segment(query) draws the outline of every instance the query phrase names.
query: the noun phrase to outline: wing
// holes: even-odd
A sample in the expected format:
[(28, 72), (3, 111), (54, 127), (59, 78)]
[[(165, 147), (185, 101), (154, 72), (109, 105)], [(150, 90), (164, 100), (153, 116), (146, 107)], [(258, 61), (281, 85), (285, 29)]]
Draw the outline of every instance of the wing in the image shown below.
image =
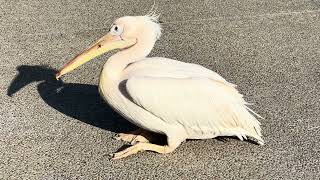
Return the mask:
[(227, 82), (225, 79), (215, 72), (202, 66), (197, 64), (187, 63), (179, 61), (161, 57), (154, 57), (150, 58), (146, 58), (137, 62), (130, 64), (125, 70), (124, 74), (123, 79), (127, 79), (133, 76), (141, 76), (164, 77), (186, 78), (193, 77), (201, 77), (208, 78), (219, 81), (223, 82), (228, 85), (235, 86), (231, 83)]
[(214, 80), (207, 78), (180, 78), (158, 77), (143, 77), (135, 76), (128, 79), (126, 86), (126, 90), (135, 103), (167, 123), (174, 124), (178, 124), (184, 126), (188, 134), (193, 137), (202, 136), (205, 134), (212, 134), (216, 136), (238, 136), (242, 141), (242, 137), (251, 136), (258, 140), (258, 143), (262, 144), (260, 124), (256, 118), (249, 112), (246, 103), (236, 89), (220, 81)]

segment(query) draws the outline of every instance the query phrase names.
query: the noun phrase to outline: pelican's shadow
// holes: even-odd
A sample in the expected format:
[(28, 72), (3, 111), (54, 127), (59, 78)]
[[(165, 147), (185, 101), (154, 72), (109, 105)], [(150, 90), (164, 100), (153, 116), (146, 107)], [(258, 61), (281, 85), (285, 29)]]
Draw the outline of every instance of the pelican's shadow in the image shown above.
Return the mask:
[(37, 81), (42, 81), (37, 85), (37, 89), (41, 97), (48, 105), (62, 113), (88, 124), (114, 132), (125, 132), (134, 129), (135, 127), (119, 115), (108, 106), (101, 97), (98, 91), (98, 87), (94, 85), (71, 83), (65, 83), (61, 80), (57, 81), (55, 77), (56, 70), (50, 68), (45, 66), (31, 66), (24, 65), (17, 67), (18, 74), (12, 81), (7, 91), (7, 95), (12, 96), (18, 91), (30, 83)]

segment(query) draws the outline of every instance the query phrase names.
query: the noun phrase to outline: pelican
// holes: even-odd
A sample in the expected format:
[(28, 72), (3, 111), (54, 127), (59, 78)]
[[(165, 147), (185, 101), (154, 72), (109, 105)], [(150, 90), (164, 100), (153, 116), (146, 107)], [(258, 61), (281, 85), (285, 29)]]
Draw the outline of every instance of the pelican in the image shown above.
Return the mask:
[[(232, 83), (228, 82), (218, 74), (202, 66), (161, 57), (147, 57), (153, 48), (155, 43), (161, 35), (161, 28), (156, 15), (146, 15), (144, 16), (125, 16), (115, 20), (109, 32), (104, 36), (65, 65), (61, 69), (56, 75), (57, 79), (92, 59), (104, 53), (116, 49), (120, 50), (109, 58), (104, 65), (100, 75), (99, 84), (99, 91), (104, 100), (116, 111), (126, 119), (140, 128), (132, 132), (118, 134), (117, 139), (129, 142), (133, 145), (122, 151), (111, 154), (112, 159), (119, 159), (143, 151), (152, 151), (163, 154), (173, 152), (185, 139), (203, 139), (214, 138), (218, 136), (235, 136), (242, 140), (251, 137), (260, 145), (264, 144), (261, 132), (260, 124), (256, 117), (261, 117), (246, 106), (248, 105)], [(150, 132), (162, 134), (167, 137), (167, 145), (159, 145), (151, 143)]]

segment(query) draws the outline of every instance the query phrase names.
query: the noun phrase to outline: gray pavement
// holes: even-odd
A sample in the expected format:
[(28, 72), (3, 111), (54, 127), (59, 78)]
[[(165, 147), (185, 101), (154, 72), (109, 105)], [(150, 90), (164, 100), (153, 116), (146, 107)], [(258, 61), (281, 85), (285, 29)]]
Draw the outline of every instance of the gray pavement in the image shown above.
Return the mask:
[(320, 175), (320, 124), (319, 120), (320, 106), (320, 0), (274, 0), (176, 1), (172, 0), (157, 2), (158, 11), (162, 14), (160, 19), (163, 23), (163, 35), (156, 45), (151, 55), (172, 58), (188, 62), (198, 63), (219, 73), (229, 81), (236, 84), (248, 101), (255, 104), (251, 107), (266, 119), (261, 120), (266, 146), (259, 146), (249, 142), (242, 142), (232, 138), (220, 138), (185, 142), (173, 153), (166, 155), (146, 152), (118, 161), (109, 160), (108, 154), (116, 151), (125, 144), (111, 138), (118, 132), (124, 132), (135, 128), (110, 109), (99, 96), (97, 89), (98, 77), (103, 64), (110, 54), (98, 58), (63, 78), (63, 82), (57, 82), (54, 78), (55, 70), (95, 40), (106, 33), (114, 19), (126, 15), (143, 15), (151, 8), (153, 1), (140, 0), (80, 1), (0, 1), (0, 48), (1, 52), (0, 65), (0, 179), (171, 179), (317, 179)]

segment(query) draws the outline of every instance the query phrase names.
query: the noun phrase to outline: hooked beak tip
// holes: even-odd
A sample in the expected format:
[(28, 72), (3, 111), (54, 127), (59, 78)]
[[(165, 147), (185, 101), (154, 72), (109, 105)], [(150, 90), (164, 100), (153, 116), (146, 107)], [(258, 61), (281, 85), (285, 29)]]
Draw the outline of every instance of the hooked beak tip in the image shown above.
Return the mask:
[(58, 72), (58, 74), (57, 72), (55, 76), (56, 80), (60, 80), (58, 79), (62, 76), (60, 72)]

